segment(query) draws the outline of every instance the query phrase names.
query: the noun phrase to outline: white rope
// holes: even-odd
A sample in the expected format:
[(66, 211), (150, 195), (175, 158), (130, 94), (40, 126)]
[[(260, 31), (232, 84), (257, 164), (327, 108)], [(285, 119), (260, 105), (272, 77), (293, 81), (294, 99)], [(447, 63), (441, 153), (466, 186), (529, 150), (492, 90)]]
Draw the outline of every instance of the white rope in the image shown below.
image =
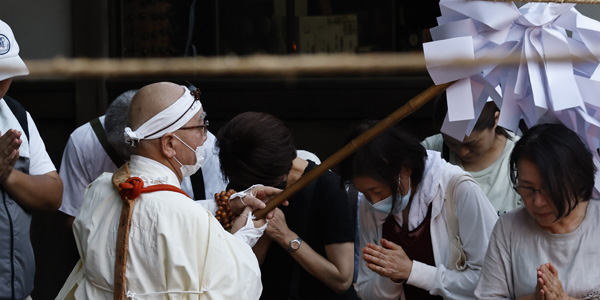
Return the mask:
[[(27, 80), (43, 78), (72, 77), (124, 77), (161, 75), (226, 76), (292, 76), (315, 75), (319, 76), (338, 75), (353, 76), (364, 75), (416, 74), (425, 75), (427, 71), (424, 57), (422, 52), (403, 53), (355, 54), (334, 54), (271, 56), (262, 55), (242, 57), (163, 58), (137, 59), (92, 59), (78, 58), (70, 59), (62, 58), (42, 60), (25, 60), (31, 74), (18, 79)], [(523, 58), (519, 55), (503, 57), (486, 57), (472, 60), (456, 59), (449, 61), (432, 59), (431, 64), (462, 67), (496, 65), (518, 65)], [(575, 56), (567, 54), (558, 56), (528, 59), (541, 62), (560, 61), (580, 62), (597, 61), (600, 55), (587, 57)]]
[(240, 57), (227, 56), (223, 57), (171, 58), (125, 59), (99, 59), (77, 58), (70, 59), (62, 58), (42, 60), (25, 60), (31, 75), (21, 78), (58, 77), (98, 77), (154, 75), (234, 76), (276, 75), (291, 76), (309, 74), (331, 75), (336, 74), (371, 74), (376, 73), (383, 74), (397, 72), (424, 72), (425, 61), (422, 53), (406, 54), (337, 54), (329, 55), (325, 54), (307, 55), (260, 55)]
[[(208, 287), (204, 286), (198, 291), (182, 291), (176, 290), (157, 292), (139, 293), (135, 293), (130, 290), (126, 291), (126, 298), (133, 300), (138, 300), (140, 296), (144, 299), (144, 296), (158, 295), (173, 294), (196, 294), (198, 295), (208, 291)], [(97, 284), (92, 281), (87, 281), (95, 287), (111, 294), (115, 293), (112, 289), (101, 286)]]

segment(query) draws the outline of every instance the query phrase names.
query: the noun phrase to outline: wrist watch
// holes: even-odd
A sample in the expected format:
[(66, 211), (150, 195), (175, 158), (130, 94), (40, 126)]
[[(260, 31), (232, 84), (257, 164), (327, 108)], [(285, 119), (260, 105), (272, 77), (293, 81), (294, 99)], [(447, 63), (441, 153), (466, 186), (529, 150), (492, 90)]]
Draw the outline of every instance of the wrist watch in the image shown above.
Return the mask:
[(287, 250), (288, 253), (291, 253), (299, 249), (300, 246), (302, 242), (302, 239), (299, 237), (296, 238), (289, 241), (289, 246)]

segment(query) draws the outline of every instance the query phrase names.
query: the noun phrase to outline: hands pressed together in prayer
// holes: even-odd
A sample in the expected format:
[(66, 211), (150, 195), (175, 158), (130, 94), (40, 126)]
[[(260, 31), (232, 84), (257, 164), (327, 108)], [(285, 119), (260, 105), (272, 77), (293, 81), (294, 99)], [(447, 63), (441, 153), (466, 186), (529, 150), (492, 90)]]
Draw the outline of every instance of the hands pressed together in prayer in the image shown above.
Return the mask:
[(409, 278), (412, 268), (413, 261), (409, 258), (401, 246), (385, 239), (381, 239), (381, 247), (373, 243), (369, 243), (362, 249), (363, 257), (367, 264), (367, 267), (381, 276), (389, 278), (396, 283), (400, 283), (405, 281)]
[(11, 173), (19, 157), (19, 148), (22, 142), (20, 138), (21, 132), (13, 129), (9, 129), (6, 133), (2, 134), (0, 131), (0, 184), (4, 185), (6, 181)]
[(536, 289), (534, 293), (532, 298), (535, 300), (563, 300), (574, 299), (567, 295), (562, 287), (562, 283), (559, 279), (557, 270), (552, 263), (546, 263), (537, 268), (537, 282)]

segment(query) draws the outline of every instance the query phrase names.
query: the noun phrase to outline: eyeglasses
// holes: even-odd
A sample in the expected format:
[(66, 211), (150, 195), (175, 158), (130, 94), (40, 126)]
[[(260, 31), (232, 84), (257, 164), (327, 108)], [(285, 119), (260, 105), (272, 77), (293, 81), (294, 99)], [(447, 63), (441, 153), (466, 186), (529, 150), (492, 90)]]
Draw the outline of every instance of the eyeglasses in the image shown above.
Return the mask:
[(527, 200), (532, 199), (535, 195), (536, 192), (539, 192), (540, 196), (546, 196), (546, 188), (544, 187), (537, 189), (536, 189), (532, 187), (522, 186), (516, 186), (512, 188), (522, 197), (522, 198)]
[(196, 129), (200, 129), (202, 134), (205, 135), (207, 134), (207, 127), (209, 126), (209, 122), (208, 120), (204, 120), (204, 124), (202, 125), (195, 126), (183, 127), (179, 128), (179, 130), (187, 130)]

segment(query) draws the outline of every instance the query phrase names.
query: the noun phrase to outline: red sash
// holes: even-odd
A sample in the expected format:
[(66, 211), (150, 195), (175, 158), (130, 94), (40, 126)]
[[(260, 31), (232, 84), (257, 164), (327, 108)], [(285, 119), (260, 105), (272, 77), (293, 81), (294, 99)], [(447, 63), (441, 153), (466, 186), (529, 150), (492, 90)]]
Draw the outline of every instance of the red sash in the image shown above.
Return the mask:
[(153, 185), (145, 188), (142, 179), (138, 177), (130, 177), (127, 181), (119, 184), (119, 194), (123, 200), (123, 204), (120, 216), (118, 228), (117, 242), (115, 251), (116, 255), (114, 274), (114, 300), (120, 300), (125, 299), (125, 277), (128, 246), (128, 238), (134, 202), (141, 193), (148, 193), (158, 191), (171, 191), (181, 193), (189, 197), (184, 191), (174, 186), (166, 184)]

